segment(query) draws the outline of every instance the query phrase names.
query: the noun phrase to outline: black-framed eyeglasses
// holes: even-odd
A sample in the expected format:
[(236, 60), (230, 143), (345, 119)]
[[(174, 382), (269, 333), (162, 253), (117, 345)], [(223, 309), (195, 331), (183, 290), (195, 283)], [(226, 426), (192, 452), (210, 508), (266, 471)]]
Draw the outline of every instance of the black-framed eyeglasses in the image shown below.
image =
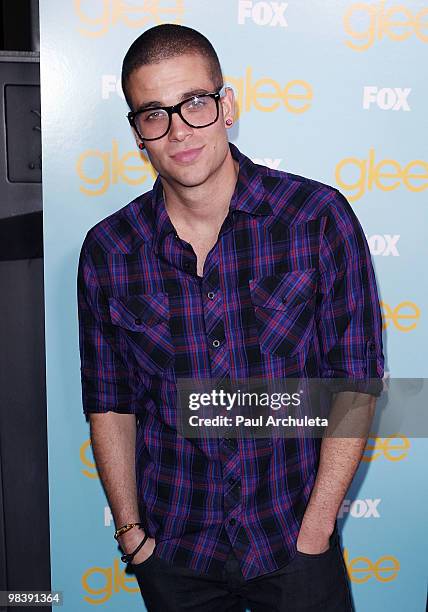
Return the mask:
[(157, 107), (151, 107), (129, 112), (127, 116), (130, 124), (135, 130), (142, 141), (150, 141), (159, 139), (165, 136), (168, 132), (171, 126), (173, 113), (177, 113), (187, 126), (197, 129), (207, 127), (215, 123), (219, 117), (219, 101), (221, 97), (223, 88), (215, 92), (198, 94), (190, 97), (173, 106)]

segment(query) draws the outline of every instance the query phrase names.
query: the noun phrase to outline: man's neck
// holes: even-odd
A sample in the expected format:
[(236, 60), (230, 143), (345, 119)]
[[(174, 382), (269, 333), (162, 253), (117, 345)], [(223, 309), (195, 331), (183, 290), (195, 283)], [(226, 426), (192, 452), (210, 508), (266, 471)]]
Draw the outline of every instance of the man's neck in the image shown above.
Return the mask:
[(227, 214), (232, 196), (236, 186), (237, 177), (239, 172), (239, 164), (229, 153), (221, 167), (202, 185), (189, 188), (181, 185), (167, 183), (166, 181), (162, 180), (164, 192), (165, 206), (173, 224), (179, 230), (185, 228), (189, 230), (193, 229), (197, 230), (203, 226), (208, 227), (214, 227), (221, 223)]

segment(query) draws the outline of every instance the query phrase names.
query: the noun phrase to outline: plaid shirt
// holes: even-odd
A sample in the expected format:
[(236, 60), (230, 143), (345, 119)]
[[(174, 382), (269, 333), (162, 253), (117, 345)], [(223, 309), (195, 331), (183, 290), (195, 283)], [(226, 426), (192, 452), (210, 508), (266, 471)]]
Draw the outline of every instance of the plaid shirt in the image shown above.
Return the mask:
[(178, 237), (165, 208), (159, 176), (152, 189), (88, 230), (80, 254), (77, 283), (83, 412), (112, 412), (137, 414), (136, 473), (140, 518), (149, 534), (157, 541), (154, 555), (205, 574), (220, 575), (231, 542), (246, 580), (273, 571), (288, 563), (295, 554), (299, 529), (317, 472), (320, 452), (320, 439), (213, 439), (202, 442), (178, 434), (175, 402), (178, 378), (246, 379), (250, 377), (284, 378), (293, 377), (380, 379), (383, 375), (381, 319), (374, 273), (364, 233), (350, 205), (336, 189), (313, 180), (256, 165), (230, 143), (231, 152), (240, 165), (238, 181), (216, 244), (206, 257), (203, 278), (197, 276), (196, 257), (190, 245)]

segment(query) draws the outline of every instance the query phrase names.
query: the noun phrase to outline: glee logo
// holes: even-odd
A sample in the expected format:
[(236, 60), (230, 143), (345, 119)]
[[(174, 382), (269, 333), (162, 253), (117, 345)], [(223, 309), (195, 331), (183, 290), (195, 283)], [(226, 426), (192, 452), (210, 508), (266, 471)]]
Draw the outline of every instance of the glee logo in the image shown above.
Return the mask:
[(234, 87), (237, 99), (238, 110), (237, 115), (239, 116), (241, 112), (247, 112), (251, 111), (253, 107), (260, 112), (273, 112), (283, 107), (289, 112), (299, 114), (306, 112), (311, 106), (313, 95), (313, 91), (311, 86), (308, 82), (301, 80), (294, 80), (290, 81), (283, 86), (272, 78), (264, 77), (254, 81), (253, 76), (252, 67), (246, 69), (245, 77), (225, 77), (227, 84)]
[[(79, 157), (76, 164), (76, 170), (78, 175), (82, 182), (80, 186), (80, 191), (89, 197), (104, 195), (111, 185), (115, 185), (121, 181), (129, 185), (137, 186), (142, 184), (151, 178), (155, 178), (156, 174), (148, 159), (141, 153), (137, 151), (129, 151), (120, 156), (118, 142), (113, 139), (111, 151), (88, 150), (83, 152)], [(132, 159), (132, 164), (128, 163)]]
[(367, 239), (370, 251), (371, 254), (376, 256), (380, 255), (385, 256), (399, 256), (399, 252), (397, 246), (397, 244), (400, 238), (400, 235), (374, 235), (367, 237)]
[(250, 0), (239, 0), (238, 5), (238, 24), (244, 25), (247, 19), (251, 19), (256, 25), (263, 26), (276, 26), (287, 27), (288, 25), (284, 14), (288, 4), (283, 2), (268, 2), (264, 1), (254, 2)]
[[(391, 322), (397, 330), (406, 333), (412, 331), (416, 328), (421, 312), (419, 307), (415, 303), (408, 301), (401, 302), (397, 306), (393, 308), (388, 304), (380, 300), (380, 307), (382, 311), (383, 329), (387, 329)], [(404, 323), (401, 321), (408, 321), (408, 323)]]
[(363, 108), (368, 111), (374, 103), (380, 110), (407, 111), (411, 111), (408, 101), (408, 97), (411, 92), (411, 88), (380, 88), (373, 86), (365, 86), (363, 92)]
[[(356, 51), (365, 51), (373, 46), (377, 40), (381, 41), (385, 38), (394, 41), (405, 41), (414, 35), (424, 43), (428, 43), (428, 36), (426, 32), (428, 28), (428, 7), (423, 8), (415, 14), (409, 8), (402, 4), (385, 8), (385, 0), (375, 3), (370, 3), (359, 2), (351, 5), (344, 14), (344, 28), (350, 39), (344, 42), (348, 47)], [(362, 29), (358, 25), (361, 21), (364, 23)]]
[(397, 433), (385, 438), (370, 436), (367, 441), (364, 452), (361, 458), (363, 462), (371, 462), (376, 460), (382, 458), (392, 462), (397, 462), (405, 459), (408, 455), (408, 451), (410, 447), (410, 440), (404, 435)]
[(348, 499), (344, 499), (338, 513), (338, 518), (343, 518), (345, 513), (349, 513), (354, 518), (381, 518), (378, 509), (381, 499), (378, 499), (359, 499), (352, 501)]
[(125, 574), (125, 567), (121, 569), (121, 561), (117, 558), (115, 558), (112, 567), (102, 567), (94, 566), (85, 571), (82, 577), (81, 581), (84, 591), (88, 594), (83, 597), (85, 601), (91, 604), (101, 604), (111, 599), (114, 594), (123, 591), (130, 593), (139, 593), (139, 588), (134, 576)]
[(352, 202), (357, 200), (365, 194), (366, 190), (370, 191), (375, 187), (386, 192), (395, 190), (404, 185), (410, 192), (422, 192), (428, 188), (428, 163), (423, 160), (413, 160), (404, 165), (393, 159), (386, 159), (376, 162), (375, 148), (370, 148), (367, 160), (353, 157), (345, 158), (338, 163), (335, 169), (335, 179), (340, 188), (349, 194), (348, 199)]
[(355, 583), (362, 584), (373, 578), (379, 582), (386, 583), (390, 582), (396, 579), (400, 568), (400, 564), (397, 558), (391, 555), (385, 555), (374, 561), (367, 557), (362, 556), (356, 557), (350, 560), (348, 550), (344, 547), (343, 554), (345, 563), (350, 580)]
[[(74, 0), (74, 9), (82, 25), (78, 30), (83, 36), (92, 37), (101, 37), (117, 24), (121, 23), (130, 28), (143, 28), (151, 24), (159, 24), (165, 22), (180, 22), (184, 12), (184, 0), (141, 0), (136, 4), (130, 4), (122, 0), (102, 0), (95, 3), (86, 3), (81, 0)], [(87, 4), (84, 9), (81, 4)]]

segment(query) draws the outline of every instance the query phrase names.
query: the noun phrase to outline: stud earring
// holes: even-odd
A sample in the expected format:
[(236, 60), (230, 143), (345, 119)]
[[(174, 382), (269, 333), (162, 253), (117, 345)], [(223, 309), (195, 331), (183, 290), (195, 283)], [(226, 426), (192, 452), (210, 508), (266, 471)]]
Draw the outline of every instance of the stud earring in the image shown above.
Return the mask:
[(227, 126), (231, 126), (233, 124), (233, 120), (229, 118), (229, 119), (226, 120), (226, 124)]
[(144, 144), (145, 143), (142, 142), (138, 143), (138, 148), (141, 150), (145, 149), (144, 148)]

